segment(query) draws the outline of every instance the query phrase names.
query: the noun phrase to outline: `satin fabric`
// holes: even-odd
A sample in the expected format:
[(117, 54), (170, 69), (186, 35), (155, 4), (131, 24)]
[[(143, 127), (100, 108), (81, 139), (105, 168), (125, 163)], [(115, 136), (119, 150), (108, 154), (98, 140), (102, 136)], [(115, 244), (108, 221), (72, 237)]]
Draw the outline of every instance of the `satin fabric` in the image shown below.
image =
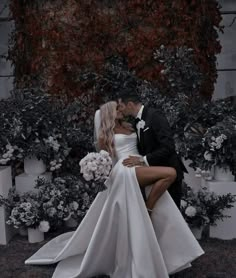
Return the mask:
[[(122, 165), (123, 159), (130, 155), (138, 155), (136, 144), (136, 133), (129, 135), (115, 134), (115, 147), (118, 160), (106, 182), (107, 190), (98, 194), (85, 217), (75, 232), (71, 232), (60, 235), (46, 244), (24, 263), (29, 264), (51, 264), (59, 261), (52, 278), (88, 278), (97, 275), (107, 274), (114, 278), (168, 278), (170, 274), (174, 273), (189, 266), (189, 263), (204, 253), (202, 249), (191, 232), (168, 192), (164, 193), (155, 206), (151, 220), (148, 214), (140, 191), (135, 172), (135, 168), (127, 168)], [(151, 187), (146, 189), (148, 194)]]

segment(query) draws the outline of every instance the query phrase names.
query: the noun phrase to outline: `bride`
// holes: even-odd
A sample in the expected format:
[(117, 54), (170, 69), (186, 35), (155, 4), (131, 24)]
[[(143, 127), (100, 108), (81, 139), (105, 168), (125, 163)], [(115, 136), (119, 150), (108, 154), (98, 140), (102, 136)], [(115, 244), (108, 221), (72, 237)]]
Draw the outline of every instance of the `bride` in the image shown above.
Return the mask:
[[(175, 171), (169, 167), (149, 167), (145, 166), (133, 167), (125, 167), (121, 162), (130, 155), (138, 155), (136, 144), (137, 137), (128, 124), (123, 122), (121, 113), (117, 109), (117, 102), (107, 102), (95, 113), (95, 132), (99, 148), (109, 151), (113, 158), (115, 164), (106, 184), (107, 190), (99, 193), (76, 231), (65, 233), (55, 238), (46, 244), (24, 263), (29, 264), (52, 264), (59, 261), (52, 278), (87, 278), (98, 275), (106, 274), (113, 278), (168, 278), (170, 274), (175, 273), (189, 266), (192, 261), (204, 253), (188, 227), (182, 216), (168, 192), (160, 193), (172, 183), (176, 175)], [(147, 197), (146, 205), (141, 193), (140, 187), (145, 186)], [(146, 184), (153, 184), (149, 188)]]

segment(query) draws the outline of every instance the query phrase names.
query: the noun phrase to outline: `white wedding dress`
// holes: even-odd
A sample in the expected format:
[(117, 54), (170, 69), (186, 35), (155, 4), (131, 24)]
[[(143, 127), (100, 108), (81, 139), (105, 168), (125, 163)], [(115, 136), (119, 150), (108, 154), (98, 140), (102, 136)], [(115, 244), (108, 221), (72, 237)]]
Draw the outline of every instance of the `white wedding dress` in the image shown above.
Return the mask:
[[(52, 264), (59, 261), (52, 278), (86, 278), (107, 273), (112, 278), (167, 278), (171, 274), (179, 271), (189, 266), (192, 261), (204, 253), (202, 249), (191, 232), (168, 192), (164, 193), (155, 206), (151, 220), (148, 214), (136, 177), (135, 169), (122, 166), (122, 160), (130, 155), (138, 155), (136, 144), (136, 133), (129, 135), (115, 134), (115, 147), (118, 161), (113, 168), (109, 178), (106, 182), (107, 190), (99, 193), (95, 199), (83, 220), (75, 232), (68, 232), (57, 237), (46, 244), (24, 263), (29, 264)], [(148, 193), (151, 188), (146, 188)]]

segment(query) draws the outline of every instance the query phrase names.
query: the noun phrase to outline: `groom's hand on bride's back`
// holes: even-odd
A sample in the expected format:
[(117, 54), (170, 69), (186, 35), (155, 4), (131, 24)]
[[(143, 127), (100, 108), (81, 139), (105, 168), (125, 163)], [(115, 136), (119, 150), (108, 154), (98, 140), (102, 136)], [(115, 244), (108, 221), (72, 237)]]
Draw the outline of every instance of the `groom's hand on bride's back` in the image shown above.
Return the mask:
[(138, 156), (129, 156), (128, 158), (124, 159), (122, 164), (127, 167), (142, 166), (146, 165), (145, 164), (145, 163), (142, 157)]

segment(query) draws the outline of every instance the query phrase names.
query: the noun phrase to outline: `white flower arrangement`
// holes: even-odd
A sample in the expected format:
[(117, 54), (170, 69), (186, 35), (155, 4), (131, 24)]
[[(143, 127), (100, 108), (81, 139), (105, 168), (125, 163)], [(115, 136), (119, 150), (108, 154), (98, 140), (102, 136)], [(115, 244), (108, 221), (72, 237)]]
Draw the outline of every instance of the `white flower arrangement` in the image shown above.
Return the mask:
[(56, 226), (61, 223), (64, 219), (65, 218), (67, 218), (70, 213), (69, 205), (67, 200), (69, 195), (69, 190), (66, 185), (66, 181), (62, 178), (58, 177), (53, 180), (53, 182), (49, 182), (42, 179), (37, 180), (37, 187), (39, 190), (39, 195), (41, 196), (42, 208), (43, 213), (46, 215), (47, 220), (51, 223)]
[(190, 227), (199, 227), (204, 225), (209, 222), (209, 219), (207, 219), (205, 211), (197, 197), (190, 187), (187, 187), (187, 190), (182, 198), (181, 202), (181, 206), (180, 209), (183, 216)]
[(23, 157), (22, 152), (23, 154), (23, 149), (22, 149), (15, 145), (13, 147), (9, 142), (2, 151), (2, 155), (0, 157), (0, 165), (5, 165), (9, 162), (16, 159), (17, 158), (21, 159)]
[(57, 139), (52, 136), (49, 136), (48, 139), (44, 139), (44, 142), (49, 145), (49, 146), (53, 148), (54, 151), (58, 152), (59, 148), (60, 148), (60, 144), (59, 144)]
[(97, 193), (99, 190), (103, 190), (104, 186), (99, 180), (95, 182), (95, 181), (86, 182), (82, 176), (79, 177), (71, 175), (66, 176), (54, 178), (51, 182), (43, 179), (38, 179), (36, 187), (38, 187), (41, 204), (41, 209), (43, 214), (52, 227), (56, 228), (62, 225), (67, 220), (71, 218), (71, 217), (77, 220), (81, 220), (85, 215)]
[(207, 188), (203, 188), (197, 192), (194, 192), (190, 187), (185, 184), (184, 193), (181, 202), (181, 212), (187, 223), (192, 227), (198, 227), (206, 225), (215, 225), (216, 220), (222, 220), (228, 216), (223, 213), (226, 208), (231, 208), (236, 200), (236, 196), (229, 193), (225, 195), (218, 195), (213, 192), (210, 192)]
[(229, 168), (234, 174), (235, 168), (235, 155), (234, 157), (235, 150), (235, 146), (233, 142), (235, 141), (235, 131), (233, 127), (235, 120), (229, 118), (228, 121), (226, 118), (223, 122), (218, 122), (215, 126), (209, 127), (204, 134), (202, 140), (202, 151), (203, 149), (202, 159), (200, 167), (205, 170), (210, 170), (213, 166), (217, 166), (221, 168)]
[(81, 168), (81, 172), (85, 180), (87, 181), (96, 180), (94, 181), (101, 180), (106, 180), (109, 175), (110, 172), (112, 167), (112, 160), (108, 152), (102, 150), (98, 153), (92, 152), (87, 154), (80, 162), (79, 164)]
[(224, 134), (221, 134), (221, 135), (215, 138), (214, 136), (211, 137), (212, 141), (210, 144), (210, 150), (212, 151), (216, 151), (216, 150), (221, 148), (223, 143), (227, 138), (228, 137)]
[(42, 221), (41, 227), (43, 225), (46, 232), (50, 227), (48, 222), (48, 229), (46, 229), (46, 222), (42, 213), (40, 199), (37, 193), (30, 192), (20, 195), (15, 191), (15, 187), (13, 189), (9, 191), (8, 198), (4, 198), (0, 195), (0, 206), (4, 204), (9, 214), (8, 220), (5, 222), (9, 225), (11, 225), (17, 228), (23, 227), (24, 228), (35, 228), (39, 226)]

